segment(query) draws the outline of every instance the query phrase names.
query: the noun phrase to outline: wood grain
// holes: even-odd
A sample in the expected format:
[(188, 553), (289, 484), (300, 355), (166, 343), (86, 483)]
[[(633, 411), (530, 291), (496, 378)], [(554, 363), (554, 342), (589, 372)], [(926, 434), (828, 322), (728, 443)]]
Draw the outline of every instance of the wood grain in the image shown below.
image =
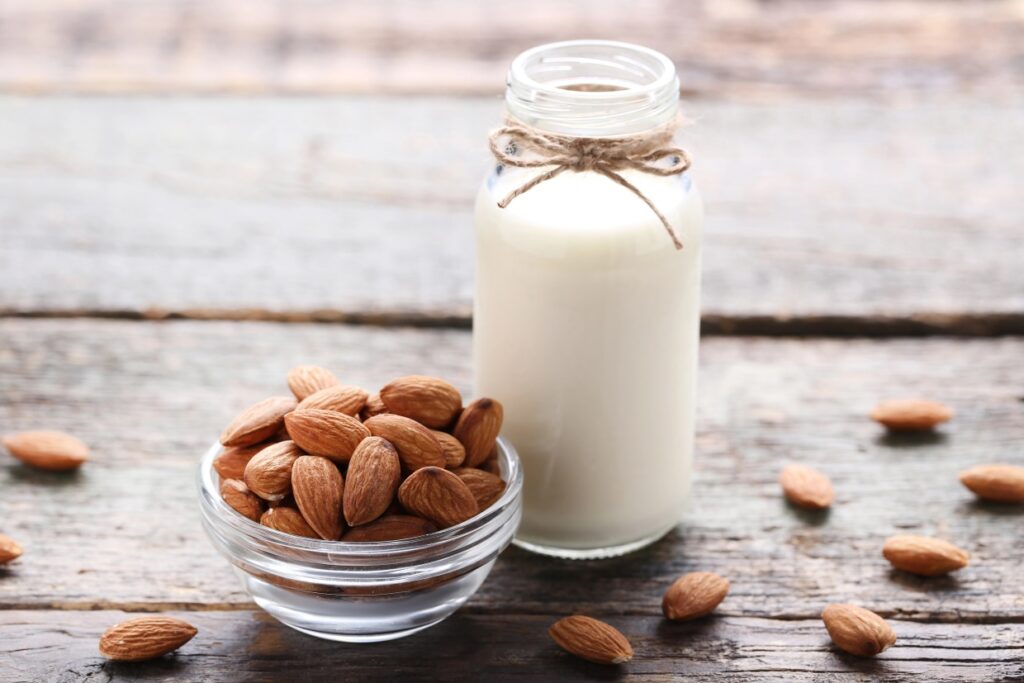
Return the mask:
[[(498, 100), (426, 98), (6, 98), (0, 104), (0, 311), (10, 315), (78, 315), (344, 321), (468, 326), (473, 285), (472, 201), (488, 158), (482, 141), (501, 115)], [(708, 331), (763, 334), (998, 334), (1024, 331), (1024, 273), (1019, 229), (1024, 203), (1017, 179), (1024, 176), (1024, 100), (951, 99), (900, 104), (804, 99), (775, 104), (699, 102), (686, 107), (694, 122), (681, 136), (697, 157), (694, 174), (704, 196), (707, 216), (703, 297)]]
[(1021, 88), (1022, 15), (1013, 0), (963, 0), (941, 3), (907, 0), (898, 4), (844, 0), (694, 0), (667, 3), (662, 0), (562, 2), (539, 0), (481, 4), (472, 0), (291, 2), (286, 5), (270, 0), (231, 0), (120, 2), (113, 0), (10, 0), (0, 5), (0, 88), (26, 92), (123, 92), (128, 91), (498, 93), (510, 58), (530, 45), (573, 38), (608, 37), (641, 43), (664, 51), (678, 63), (685, 90), (698, 93), (861, 92), (903, 94), (907, 92), (961, 90), (999, 92)]

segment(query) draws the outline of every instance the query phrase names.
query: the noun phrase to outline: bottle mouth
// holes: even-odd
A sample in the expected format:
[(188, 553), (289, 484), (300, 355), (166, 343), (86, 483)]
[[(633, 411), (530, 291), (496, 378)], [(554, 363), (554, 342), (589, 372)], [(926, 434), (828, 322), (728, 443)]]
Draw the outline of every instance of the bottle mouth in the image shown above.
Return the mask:
[(679, 83), (674, 65), (665, 55), (645, 47), (616, 41), (577, 40), (542, 45), (523, 52), (512, 61), (507, 78), (506, 105), (511, 116), (531, 126), (559, 134), (592, 137), (610, 137), (634, 134), (662, 125), (674, 118), (678, 109)]

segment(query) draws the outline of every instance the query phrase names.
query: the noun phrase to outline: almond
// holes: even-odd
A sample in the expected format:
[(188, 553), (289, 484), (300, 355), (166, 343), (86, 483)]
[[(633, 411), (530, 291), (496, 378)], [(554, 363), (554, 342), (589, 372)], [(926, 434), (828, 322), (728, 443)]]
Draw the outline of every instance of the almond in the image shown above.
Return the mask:
[(292, 489), (297, 506), (303, 517), (321, 538), (328, 540), (338, 540), (344, 530), (341, 521), (342, 501), (345, 484), (344, 479), (336, 464), (327, 458), (307, 455), (299, 457), (295, 462), (292, 469)]
[(969, 554), (949, 542), (936, 538), (908, 535), (900, 535), (888, 538), (883, 547), (883, 556), (896, 568), (922, 576), (937, 576), (966, 567), (969, 561)]
[(499, 477), (489, 472), (474, 468), (458, 468), (453, 471), (467, 486), (477, 502), (479, 510), (484, 510), (489, 507), (500, 498), (506, 487), (505, 482)]
[(266, 442), (249, 446), (225, 448), (213, 461), (213, 467), (222, 479), (243, 479), (245, 466), (257, 453), (272, 444)]
[(445, 457), (441, 445), (430, 430), (412, 419), (392, 414), (381, 414), (368, 419), (364, 424), (374, 436), (379, 436), (389, 441), (396, 448), (403, 468), (411, 471), (430, 466), (445, 467)]
[(258, 523), (263, 512), (261, 499), (250, 491), (243, 481), (232, 479), (226, 479), (222, 481), (220, 490), (222, 497), (227, 504), (242, 515)]
[(23, 551), (20, 545), (11, 538), (3, 534), (0, 534), (0, 565), (3, 565), (21, 556)]
[(261, 524), (280, 532), (305, 537), (319, 539), (319, 535), (305, 520), (297, 509), (283, 506), (277, 506), (269, 509), (263, 513), (260, 520)]
[(356, 417), (365, 406), (368, 396), (367, 392), (359, 387), (344, 385), (337, 385), (324, 388), (308, 396), (298, 404), (297, 410), (312, 409), (332, 410)]
[(340, 463), (348, 462), (359, 443), (371, 433), (357, 418), (333, 410), (313, 409), (305, 409), (288, 414), (285, 421), (289, 433), (296, 444), (309, 454), (323, 456)]
[(287, 378), (287, 384), (297, 400), (301, 401), (313, 394), (325, 388), (337, 385), (339, 381), (331, 371), (316, 365), (303, 365), (292, 368), (289, 372)]
[(477, 466), (478, 468), (501, 477), (501, 470), (498, 455), (497, 444), (492, 448), (490, 453), (483, 463)]
[(268, 398), (248, 408), (236, 417), (223, 432), (220, 438), (221, 444), (225, 446), (245, 446), (255, 444), (270, 438), (283, 426), (285, 415), (295, 409), (297, 403), (293, 398), (276, 396)]
[(830, 604), (822, 611), (822, 618), (831, 639), (837, 648), (851, 654), (864, 657), (875, 656), (895, 643), (896, 635), (885, 620), (870, 610), (847, 604)]
[(601, 664), (619, 664), (629, 661), (633, 656), (633, 649), (627, 638), (615, 628), (601, 621), (585, 616), (575, 615), (561, 619), (549, 628), (549, 634), (559, 647), (576, 656), (589, 661)]
[(364, 440), (355, 451), (349, 464), (344, 496), (344, 517), (350, 526), (356, 526), (368, 523), (383, 515), (394, 499), (401, 477), (401, 466), (397, 451), (391, 443), (381, 437), (371, 436)]
[(160, 657), (177, 649), (192, 639), (197, 633), (197, 629), (183, 620), (164, 616), (145, 616), (124, 621), (108, 629), (100, 638), (99, 649), (102, 656), (115, 661), (142, 661)]
[(960, 473), (959, 478), (964, 485), (979, 497), (986, 500), (1003, 503), (1024, 503), (1024, 467), (1005, 464), (991, 464), (973, 467)]
[(432, 377), (420, 375), (410, 375), (393, 380), (380, 389), (379, 396), (388, 412), (410, 418), (432, 429), (439, 429), (450, 425), (462, 407), (462, 397), (458, 390), (448, 382)]
[(878, 404), (871, 412), (871, 418), (880, 423), (890, 430), (896, 432), (917, 432), (931, 430), (940, 423), (950, 420), (953, 416), (953, 411), (943, 404), (932, 401), (917, 399), (899, 399), (884, 401)]
[(431, 466), (415, 470), (399, 487), (398, 497), (402, 505), (406, 510), (431, 521), (441, 528), (454, 526), (476, 515), (478, 511), (478, 505), (467, 485), (456, 475), (440, 467)]
[(454, 469), (459, 467), (464, 462), (466, 454), (465, 449), (459, 441), (452, 435), (442, 431), (432, 430), (432, 434), (441, 446), (445, 461), (445, 467), (448, 469)]
[(248, 462), (244, 470), (243, 479), (246, 485), (253, 493), (266, 500), (273, 501), (282, 499), (291, 492), (291, 473), (294, 462), (303, 454), (293, 441), (283, 441), (264, 448)]
[(681, 621), (696, 619), (711, 613), (722, 601), (726, 596), (730, 587), (729, 581), (720, 575), (709, 572), (693, 572), (679, 577), (668, 589), (663, 596), (662, 607), (663, 614), (667, 619)]
[(480, 398), (468, 405), (461, 414), (453, 430), (453, 435), (464, 445), (466, 452), (465, 465), (473, 467), (478, 466), (486, 460), (500, 432), (503, 419), (503, 408), (500, 402), (489, 398)]
[(367, 524), (350, 529), (345, 535), (342, 540), (346, 542), (372, 542), (398, 540), (420, 536), (437, 530), (436, 526), (427, 520), (416, 516), (400, 514), (390, 514), (381, 517)]
[(388, 412), (386, 407), (378, 394), (374, 394), (368, 398), (366, 403), (360, 413), (360, 417), (364, 421), (377, 415), (384, 414)]
[(834, 500), (834, 490), (828, 477), (820, 472), (808, 466), (794, 464), (786, 467), (781, 472), (779, 480), (786, 498), (795, 505), (811, 509), (821, 509), (828, 508)]
[(52, 471), (64, 471), (76, 469), (89, 459), (89, 448), (77, 438), (62, 432), (54, 431), (27, 431), (5, 435), (2, 440), (4, 447), (16, 458), (28, 465), (40, 469)]

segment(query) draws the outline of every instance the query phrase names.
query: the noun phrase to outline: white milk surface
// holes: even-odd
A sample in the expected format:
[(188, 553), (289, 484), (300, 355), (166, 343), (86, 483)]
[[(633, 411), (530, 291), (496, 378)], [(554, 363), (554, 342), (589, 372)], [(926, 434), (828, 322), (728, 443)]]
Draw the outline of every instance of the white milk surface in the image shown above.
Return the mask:
[(474, 339), (476, 394), (498, 398), (505, 407), (504, 433), (522, 457), (525, 477), (523, 521), (518, 537), (529, 543), (573, 550), (611, 548), (659, 535), (679, 522), (689, 496), (693, 439), (699, 316), (701, 201), (685, 176), (659, 177), (632, 172), (623, 173), (669, 218), (685, 247), (678, 252), (655, 215), (638, 197), (599, 174), (567, 172), (520, 195), (505, 210), (495, 202), (531, 176), (508, 171), (485, 182), (476, 203), (477, 252)]

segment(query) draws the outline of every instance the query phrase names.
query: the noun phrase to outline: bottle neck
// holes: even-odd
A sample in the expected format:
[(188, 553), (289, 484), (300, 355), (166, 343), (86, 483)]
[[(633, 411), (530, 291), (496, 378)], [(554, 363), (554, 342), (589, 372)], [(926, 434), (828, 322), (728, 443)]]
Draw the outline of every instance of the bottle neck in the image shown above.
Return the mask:
[(610, 41), (583, 40), (547, 44), (530, 49), (516, 57), (510, 68), (507, 79), (506, 103), (508, 114), (526, 125), (556, 134), (580, 137), (615, 137), (639, 134), (659, 127), (673, 120), (678, 112), (679, 84), (674, 65), (661, 53), (633, 44)]

